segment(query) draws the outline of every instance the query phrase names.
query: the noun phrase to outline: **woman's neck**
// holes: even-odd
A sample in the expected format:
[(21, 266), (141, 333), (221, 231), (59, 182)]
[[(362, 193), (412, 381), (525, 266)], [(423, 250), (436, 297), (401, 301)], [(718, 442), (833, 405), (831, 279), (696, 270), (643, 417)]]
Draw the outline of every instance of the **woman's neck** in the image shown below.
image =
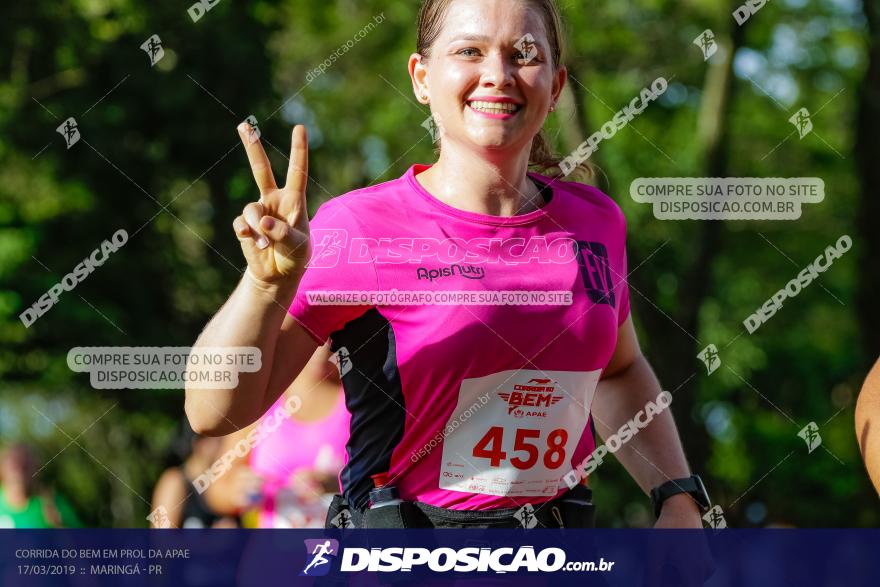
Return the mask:
[(527, 177), (529, 151), (522, 151), (520, 155), (515, 157), (500, 154), (492, 159), (481, 157), (467, 150), (448, 147), (442, 150), (438, 162), (429, 169), (416, 176), (422, 186), (438, 199), (453, 207), (470, 212), (503, 217), (525, 214), (538, 209), (542, 202), (539, 190)]

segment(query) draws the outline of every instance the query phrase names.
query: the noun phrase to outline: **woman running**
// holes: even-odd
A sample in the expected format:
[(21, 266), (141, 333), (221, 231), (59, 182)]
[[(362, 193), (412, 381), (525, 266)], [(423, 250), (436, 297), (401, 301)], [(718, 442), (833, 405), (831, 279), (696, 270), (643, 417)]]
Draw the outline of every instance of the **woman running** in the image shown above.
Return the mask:
[(345, 194), (322, 205), (310, 223), (306, 213), (307, 139), (304, 126), (294, 127), (286, 185), (279, 189), (259, 139), (241, 124), (240, 133), (261, 196), (232, 223), (248, 264), (244, 278), (198, 339), (196, 347), (257, 346), (262, 354), (262, 370), (240, 374), (237, 388), (221, 391), (187, 387), (185, 412), (199, 434), (222, 435), (251, 424), (269, 409), (306, 363), (317, 346), (329, 341), (339, 360), (347, 408), (351, 414), (346, 464), (340, 476), (342, 490), (327, 515), (328, 526), (403, 527), (585, 527), (593, 524), (591, 493), (581, 479), (597, 462), (584, 464), (595, 448), (590, 421), (605, 440), (614, 435), (616, 455), (644, 491), (651, 494), (660, 527), (698, 527), (709, 503), (698, 477), (691, 476), (664, 393), (639, 348), (630, 314), (625, 248), (625, 220), (617, 204), (595, 188), (529, 170), (530, 164), (549, 174), (558, 160), (550, 159), (541, 129), (567, 82), (560, 15), (553, 0), (425, 0), (420, 11), (416, 50), (408, 64), (416, 98), (430, 107), (441, 138), (439, 159), (432, 165), (413, 165), (401, 178)]
[(166, 468), (159, 478), (154, 489), (152, 503), (152, 511), (164, 514), (151, 520), (151, 528), (223, 528), (238, 527), (239, 523), (236, 515), (224, 515), (212, 504), (213, 490), (209, 489), (209, 493), (200, 493), (193, 481), (211, 466), (221, 453), (222, 439), (195, 436), (188, 430), (182, 429), (177, 443), (181, 465)]

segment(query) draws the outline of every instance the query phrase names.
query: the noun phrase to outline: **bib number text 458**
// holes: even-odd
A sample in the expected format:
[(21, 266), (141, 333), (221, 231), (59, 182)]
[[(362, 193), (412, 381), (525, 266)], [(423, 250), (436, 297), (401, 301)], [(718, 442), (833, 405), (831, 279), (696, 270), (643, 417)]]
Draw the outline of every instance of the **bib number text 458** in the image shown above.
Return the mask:
[[(518, 455), (510, 458), (510, 462), (515, 468), (523, 470), (529, 469), (535, 465), (541, 457), (540, 443), (541, 429), (516, 429), (513, 450), (518, 453), (525, 451), (524, 459)], [(489, 459), (491, 467), (500, 467), (502, 462), (507, 459), (507, 452), (502, 449), (505, 428), (498, 426), (494, 426), (477, 442), (472, 451), (473, 457)], [(548, 469), (555, 469), (560, 467), (565, 460), (565, 445), (568, 439), (568, 432), (560, 427), (549, 432), (543, 450), (543, 464)]]

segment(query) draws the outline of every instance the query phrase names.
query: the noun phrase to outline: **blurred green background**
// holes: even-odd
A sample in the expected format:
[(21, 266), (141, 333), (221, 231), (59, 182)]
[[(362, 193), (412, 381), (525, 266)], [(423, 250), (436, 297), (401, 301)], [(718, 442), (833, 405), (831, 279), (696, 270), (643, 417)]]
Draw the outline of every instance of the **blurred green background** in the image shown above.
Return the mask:
[[(21, 438), (37, 445), (46, 463), (38, 478), (68, 496), (88, 526), (145, 526), (152, 486), (170, 460), (170, 446), (183, 417), (183, 393), (179, 391), (96, 391), (66, 366), (66, 353), (73, 346), (189, 346), (238, 281), (244, 262), (230, 222), (257, 195), (235, 127), (250, 114), (256, 116), (277, 172), (285, 167), (292, 123), (306, 124), (310, 135), (310, 209), (337, 194), (400, 176), (413, 162), (433, 162), (432, 142), (423, 124), (429, 113), (413, 99), (405, 62), (414, 49), (417, 2), (220, 0), (195, 23), (187, 13), (188, 3), (114, 0), (31, 1), (3, 4), (0, 32), (0, 444)], [(666, 95), (592, 156), (602, 171), (598, 183), (626, 212), (634, 314), (646, 354), (667, 389), (677, 389), (673, 408), (692, 467), (702, 474), (731, 526), (879, 526), (880, 508), (862, 467), (853, 428), (854, 401), (869, 364), (880, 354), (880, 229), (878, 138), (880, 131), (880, 0), (782, 0), (771, 2), (740, 28), (731, 14), (738, 4), (711, 0), (626, 0), (617, 2), (560, 2), (568, 29), (570, 92), (546, 127), (557, 151), (564, 156), (660, 75), (671, 81)], [(821, 177), (827, 185), (825, 202), (806, 206), (799, 221), (676, 222), (655, 220), (650, 206), (634, 203), (627, 193), (635, 177)], [(593, 475), (601, 526), (643, 526), (652, 524), (648, 501), (613, 458)], [(854, 249), (751, 336), (742, 321), (844, 233), (853, 237)], [(120, 227), (128, 231), (131, 241), (27, 330), (18, 315)], [(379, 16), (385, 15), (322, 75), (307, 85), (307, 73)], [(83, 139), (68, 150), (55, 128), (70, 115), (76, 118)], [(788, 118), (803, 106), (813, 114), (814, 132), (800, 140)], [(721, 351), (722, 367), (710, 376), (695, 355), (710, 342)], [(721, 50), (707, 62), (693, 41), (707, 28), (713, 31)], [(817, 423), (824, 444), (810, 454), (797, 432), (810, 421)], [(165, 55), (153, 68), (140, 44), (159, 34)]]

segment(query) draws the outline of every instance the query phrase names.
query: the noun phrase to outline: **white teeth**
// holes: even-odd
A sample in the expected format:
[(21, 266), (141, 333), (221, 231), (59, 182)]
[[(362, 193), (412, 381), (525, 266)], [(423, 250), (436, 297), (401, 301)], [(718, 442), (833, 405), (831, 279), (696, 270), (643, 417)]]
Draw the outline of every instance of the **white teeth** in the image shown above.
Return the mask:
[(496, 102), (476, 101), (470, 101), (469, 106), (475, 110), (481, 112), (497, 114), (508, 114), (516, 112), (520, 108), (518, 105), (511, 103)]

